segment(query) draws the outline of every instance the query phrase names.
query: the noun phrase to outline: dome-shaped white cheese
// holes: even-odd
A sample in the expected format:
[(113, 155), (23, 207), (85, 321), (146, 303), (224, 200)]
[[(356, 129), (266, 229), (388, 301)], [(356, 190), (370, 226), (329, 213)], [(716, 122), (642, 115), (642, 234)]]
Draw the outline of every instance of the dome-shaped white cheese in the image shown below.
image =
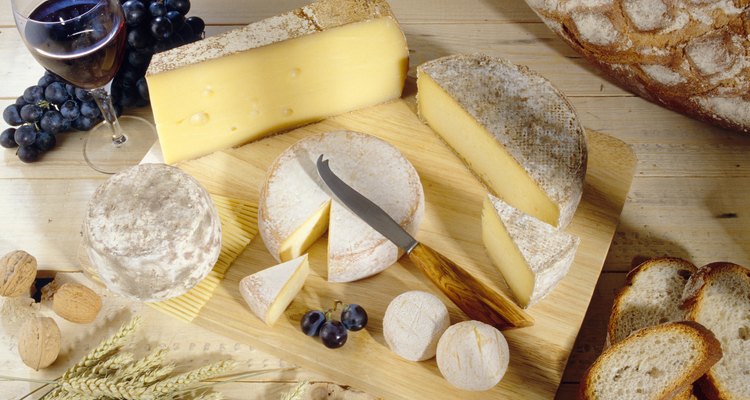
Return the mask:
[(411, 361), (420, 361), (429, 359), (435, 356), (438, 340), (450, 324), (448, 311), (445, 305), (435, 296), (429, 293), (421, 291), (410, 291), (397, 296), (388, 306), (383, 319), (383, 330), (385, 339), (390, 349), (400, 356)]
[(436, 358), (440, 372), (450, 384), (460, 389), (474, 391), (482, 391), (491, 389), (501, 380), (507, 369), (509, 362), (509, 350), (507, 342), (502, 333), (492, 326), (478, 321), (465, 321), (454, 325), (447, 329), (438, 342)]

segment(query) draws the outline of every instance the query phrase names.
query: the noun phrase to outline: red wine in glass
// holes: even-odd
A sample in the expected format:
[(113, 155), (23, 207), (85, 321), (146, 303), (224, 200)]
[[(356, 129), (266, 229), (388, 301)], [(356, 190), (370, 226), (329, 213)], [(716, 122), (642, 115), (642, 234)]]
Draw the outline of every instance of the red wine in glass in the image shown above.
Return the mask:
[(47, 0), (31, 12), (29, 18), (43, 23), (26, 24), (25, 36), (27, 43), (32, 49), (32, 53), (39, 63), (65, 80), (79, 87), (92, 89), (104, 86), (116, 75), (124, 54), (125, 36), (125, 24), (121, 15), (113, 15), (109, 9), (111, 3), (94, 0)]
[(18, 30), (25, 43), (37, 61), (48, 70), (74, 85), (87, 89), (99, 107), (105, 122), (93, 128), (87, 135), (83, 153), (86, 161), (93, 169), (105, 173), (115, 173), (139, 162), (155, 141), (155, 127), (143, 118), (131, 116), (117, 117), (109, 92), (112, 80), (116, 74), (124, 58), (126, 34), (125, 20), (119, 0), (10, 0)]

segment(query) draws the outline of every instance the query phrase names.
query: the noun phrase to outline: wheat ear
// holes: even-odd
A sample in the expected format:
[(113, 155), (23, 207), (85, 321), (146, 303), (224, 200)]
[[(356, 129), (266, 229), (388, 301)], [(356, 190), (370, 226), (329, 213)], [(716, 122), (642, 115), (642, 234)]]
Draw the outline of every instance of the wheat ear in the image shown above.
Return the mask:
[(144, 395), (147, 388), (142, 386), (136, 386), (129, 382), (118, 381), (109, 377), (104, 377), (78, 376), (61, 383), (61, 388), (65, 391), (83, 396), (97, 398), (102, 397), (129, 400), (145, 400), (153, 397)]
[(149, 387), (146, 393), (155, 395), (168, 394), (183, 389), (187, 386), (194, 383), (221, 375), (235, 368), (237, 364), (232, 360), (215, 363), (190, 371), (175, 376), (155, 384)]

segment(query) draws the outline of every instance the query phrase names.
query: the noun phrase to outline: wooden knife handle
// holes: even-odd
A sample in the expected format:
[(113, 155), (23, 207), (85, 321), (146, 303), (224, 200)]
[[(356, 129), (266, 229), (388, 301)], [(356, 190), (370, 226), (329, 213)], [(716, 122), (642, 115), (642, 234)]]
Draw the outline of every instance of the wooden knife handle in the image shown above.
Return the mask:
[(471, 318), (494, 326), (499, 329), (508, 329), (526, 327), (534, 324), (533, 318), (525, 312), (504, 294), (494, 291), (475, 278), (462, 268), (444, 256), (427, 246), (420, 243), (409, 253), (410, 260), (420, 268), (440, 290)]

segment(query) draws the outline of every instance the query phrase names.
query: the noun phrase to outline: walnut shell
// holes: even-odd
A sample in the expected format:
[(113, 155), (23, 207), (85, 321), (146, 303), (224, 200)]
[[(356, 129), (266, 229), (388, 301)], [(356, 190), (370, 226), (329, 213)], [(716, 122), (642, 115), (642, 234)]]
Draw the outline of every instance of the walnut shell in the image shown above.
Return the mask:
[(25, 294), (28, 295), (31, 286), (35, 279), (37, 271), (37, 262), (34, 257), (22, 250), (16, 250), (7, 254), (0, 259), (0, 296), (13, 297), (18, 297)]
[(60, 350), (61, 336), (60, 330), (54, 320), (48, 317), (33, 317), (24, 323), (19, 332), (19, 337), (18, 350), (22, 360), (26, 365), (36, 370), (50, 366), (57, 358)]
[(100, 296), (92, 290), (82, 284), (74, 283), (65, 283), (56, 290), (53, 296), (53, 303), (52, 307), (56, 314), (65, 319), (71, 322), (83, 324), (89, 323), (95, 320), (102, 306), (102, 302)]

